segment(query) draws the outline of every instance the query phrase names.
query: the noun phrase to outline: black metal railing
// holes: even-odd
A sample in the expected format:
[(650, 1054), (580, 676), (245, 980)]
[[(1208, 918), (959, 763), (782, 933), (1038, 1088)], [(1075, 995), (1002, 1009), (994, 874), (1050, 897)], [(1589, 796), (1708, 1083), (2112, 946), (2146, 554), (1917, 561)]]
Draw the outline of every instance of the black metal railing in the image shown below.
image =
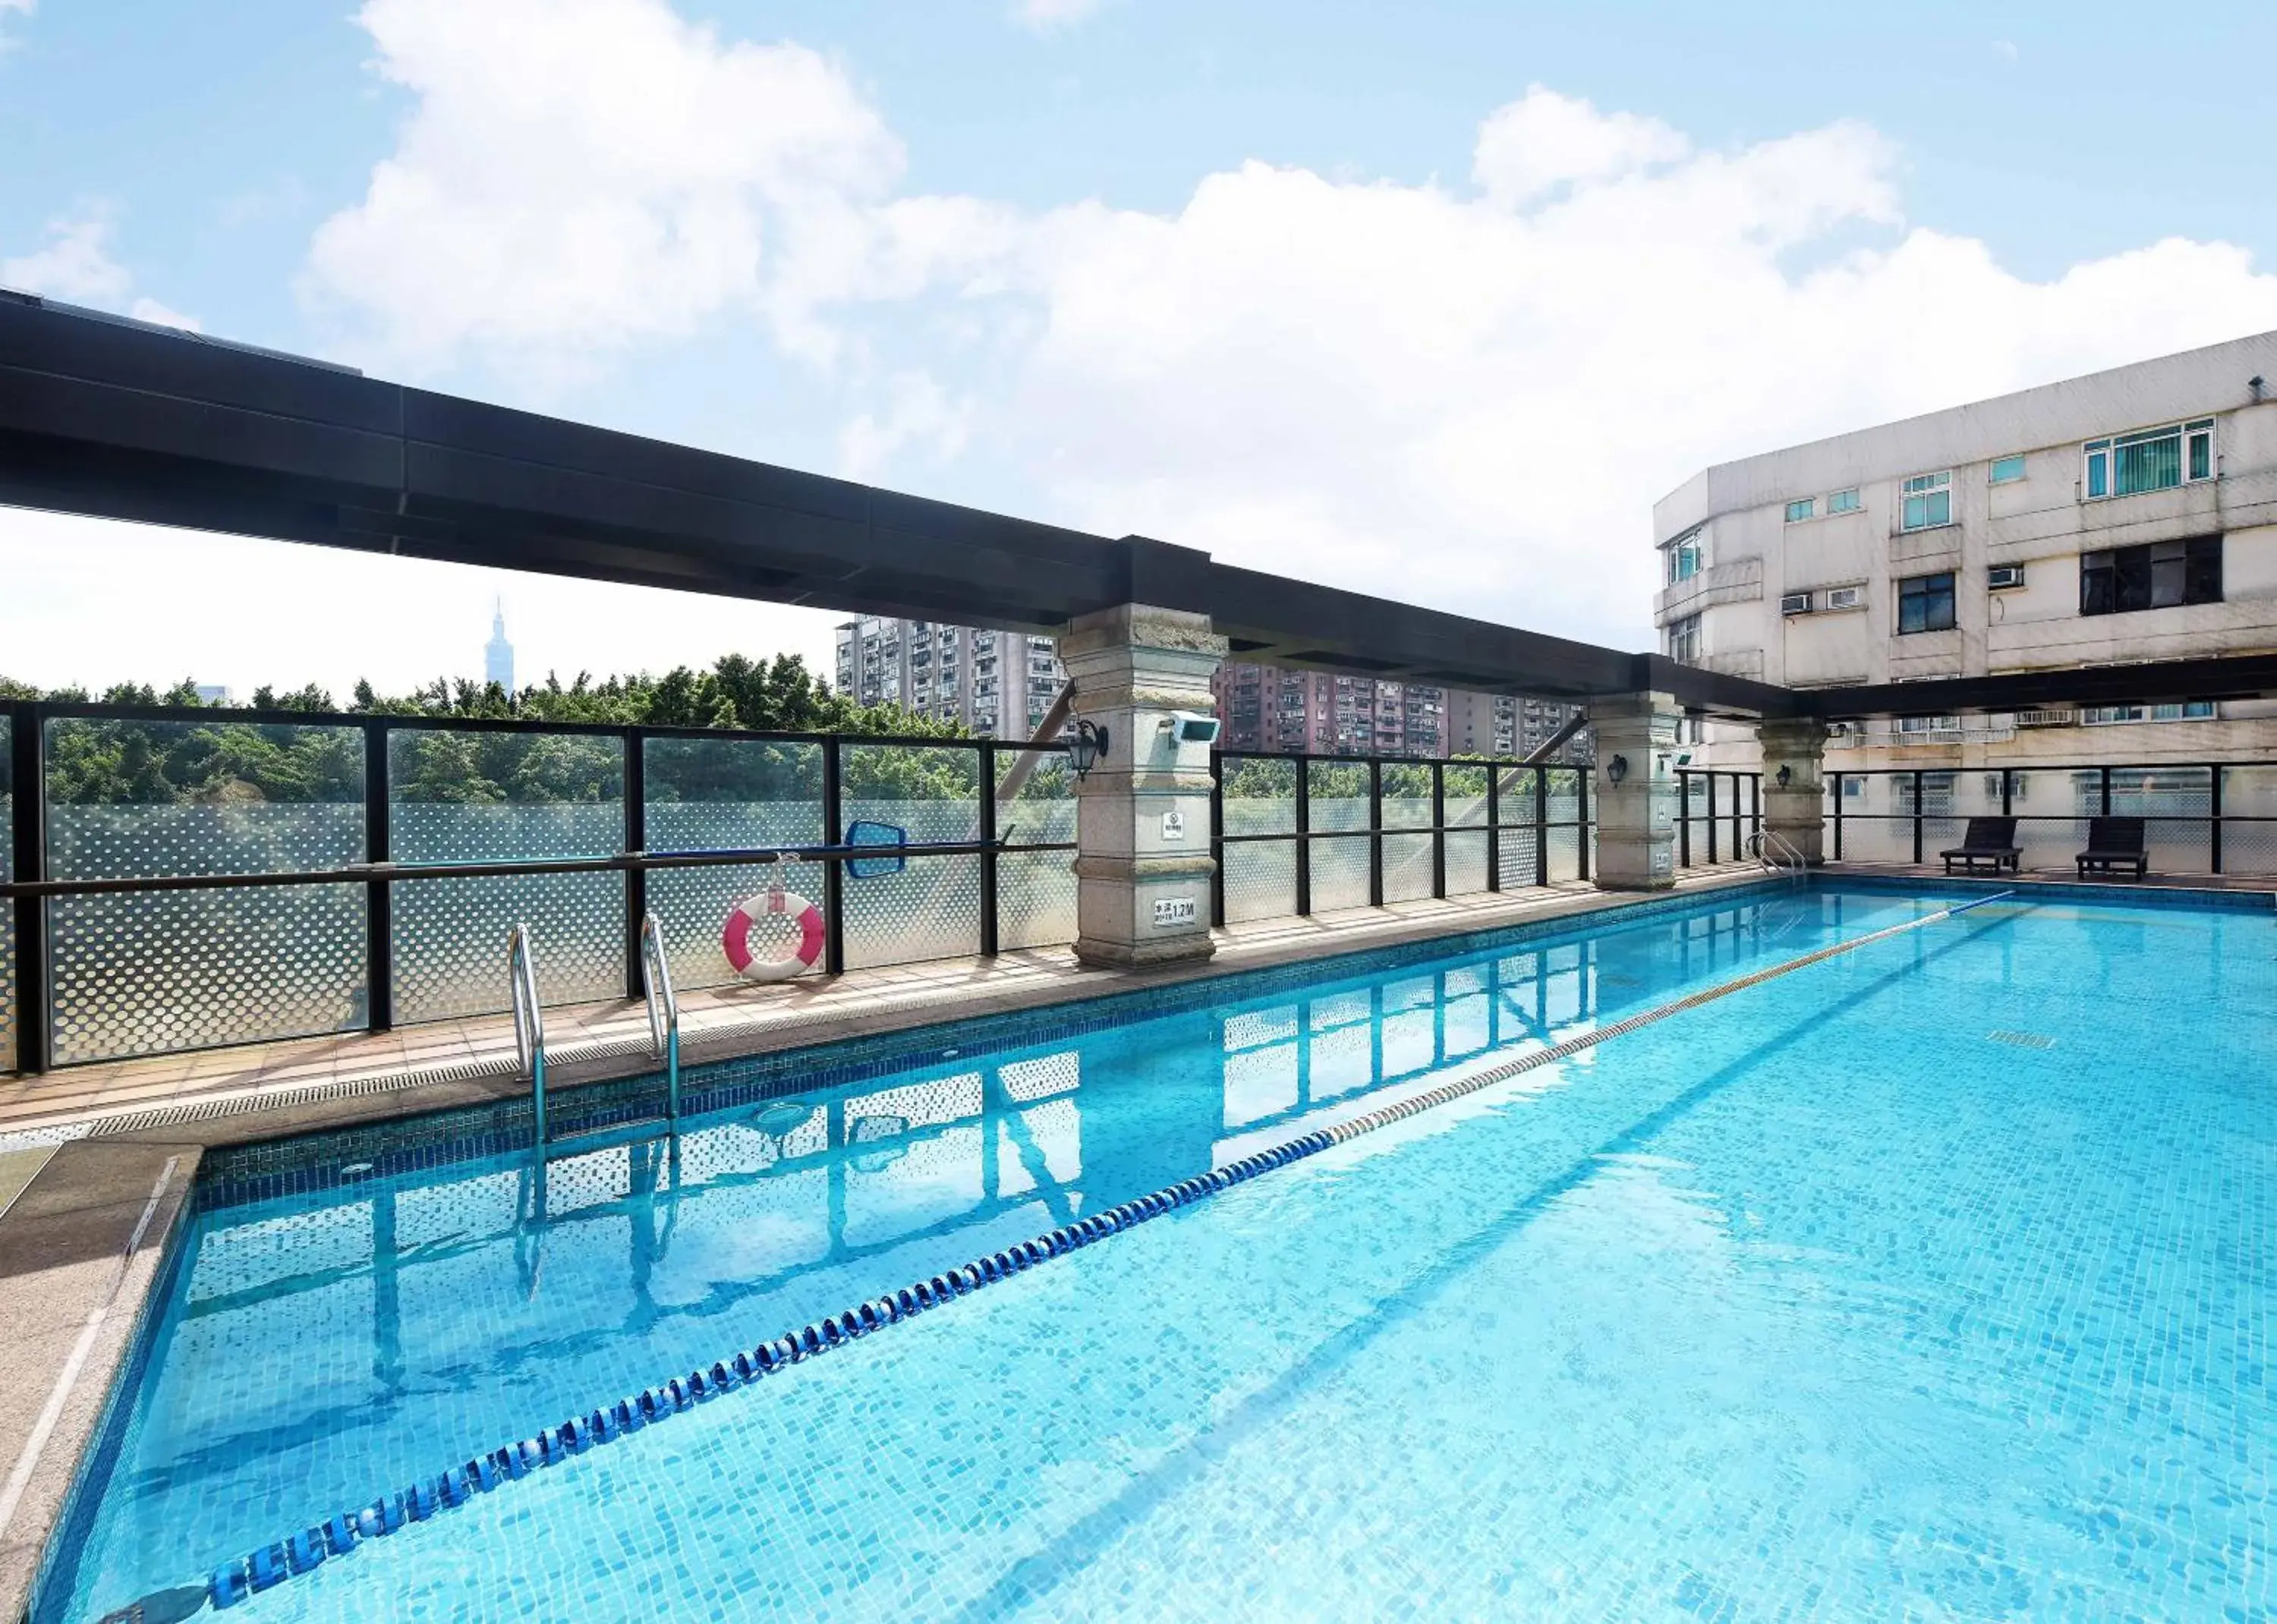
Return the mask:
[(1592, 860), (1589, 769), (1530, 765), (1506, 761), (1424, 761), (1377, 757), (1221, 754), (1213, 759), (1214, 914), (1219, 924), (1433, 898), (1513, 890), (1588, 879)]
[(1678, 770), (1679, 800), (1677, 831), (1678, 866), (1687, 868), (1736, 861), (1745, 857), (1747, 839), (1762, 829), (1762, 775), (1758, 772), (1682, 768)]
[[(823, 971), (1067, 944), (1076, 937), (1075, 778), (1063, 745), (488, 719), (10, 702), (0, 716), (0, 1071), (413, 1024), (506, 1008), (502, 947), (512, 925), (531, 925), (545, 1004), (641, 996), (642, 921), (659, 917), (681, 987), (732, 982), (718, 936), (733, 901), (765, 887), (776, 854), (789, 852), (788, 888), (811, 897), (825, 919)], [(1586, 880), (1591, 865), (1588, 770), (1494, 763), (1235, 755), (1215, 760), (1213, 922)], [(888, 845), (848, 843), (863, 822), (900, 830)], [(1287, 870), (1281, 893), (1259, 882), (1276, 850)]]
[(1957, 843), (1971, 816), (2014, 816), (2025, 867), (2069, 867), (2083, 845), (2089, 818), (2116, 816), (2143, 817), (2153, 872), (2216, 875), (2277, 873), (2277, 762), (2078, 763), (1829, 771), (1824, 829), (1827, 856), (1836, 861), (1935, 862), (1938, 851)]
[[(499, 947), (511, 923), (536, 920), (552, 1001), (640, 994), (640, 925), (656, 911), (683, 952), (698, 960), (726, 912), (721, 898), (765, 885), (759, 865), (792, 852), (794, 889), (812, 890), (825, 920), (826, 972), (871, 964), (1070, 942), (1075, 935), (1073, 778), (1062, 745), (478, 719), (11, 702), (0, 710), (0, 799), (9, 833), (0, 854), (0, 1071), (361, 1028), (505, 1006)], [(864, 819), (903, 831), (887, 845), (847, 845), (849, 826)], [(1008, 795), (1013, 763), (1038, 761)], [(682, 974), (683, 986), (733, 976)]]

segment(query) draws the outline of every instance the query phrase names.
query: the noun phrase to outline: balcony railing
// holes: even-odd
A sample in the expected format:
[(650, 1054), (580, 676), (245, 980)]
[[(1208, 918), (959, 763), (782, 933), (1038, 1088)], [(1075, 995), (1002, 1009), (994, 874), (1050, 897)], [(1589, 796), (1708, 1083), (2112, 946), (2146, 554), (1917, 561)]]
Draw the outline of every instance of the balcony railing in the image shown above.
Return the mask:
[[(513, 923), (531, 926), (548, 1005), (638, 995), (638, 927), (648, 911), (662, 921), (674, 979), (682, 989), (733, 982), (720, 931), (735, 900), (767, 888), (773, 852), (806, 851), (786, 866), (788, 888), (815, 901), (826, 920), (825, 971), (1071, 943), (1075, 931), (1075, 784), (1062, 745), (1051, 744), (1014, 797), (996, 793), (1029, 746), (1004, 742), (15, 702), (0, 712), (0, 819), (11, 831), (0, 855), (0, 1071), (415, 1023), (504, 1009), (499, 951)], [(882, 876), (838, 845), (857, 820), (905, 830), (902, 845), (858, 855), (902, 855), (902, 870)]]
[(1226, 923), (1587, 881), (1595, 853), (1587, 772), (1574, 768), (1534, 768), (1509, 763), (1423, 762), (1378, 757), (1230, 754), (1219, 757), (1213, 833), (1216, 918)]
[[(769, 884), (773, 853), (792, 848), (787, 886), (815, 901), (826, 920), (824, 971), (1068, 945), (1076, 937), (1075, 781), (1062, 745), (412, 717), (13, 702), (0, 711), (0, 1070), (24, 1070), (496, 1013), (507, 1006), (500, 951), (513, 924), (531, 926), (545, 1005), (638, 997), (641, 921), (659, 918), (673, 980), (683, 990), (734, 982), (719, 938), (730, 907)], [(1217, 922), (1586, 879), (1592, 859), (1584, 772), (1481, 763), (1234, 755), (1223, 759), (1212, 831)], [(901, 846), (853, 850), (839, 844), (857, 820), (902, 828)], [(854, 859), (899, 854), (902, 871), (867, 877)], [(1032, 753), (1037, 765), (1016, 794), (1001, 794), (1016, 763)]]
[[(1934, 864), (1938, 851), (1960, 843), (1970, 816), (2013, 816), (2023, 867), (2068, 869), (2085, 844), (2089, 818), (2113, 816), (2144, 817), (2151, 872), (2168, 875), (2277, 876), (2277, 762), (2076, 764), (1827, 770), (1824, 836), (1825, 855), (1834, 861)], [(1687, 772), (1678, 861), (1685, 866), (1728, 860), (1737, 850), (1732, 833), (1756, 826), (1761, 793), (1757, 774)]]

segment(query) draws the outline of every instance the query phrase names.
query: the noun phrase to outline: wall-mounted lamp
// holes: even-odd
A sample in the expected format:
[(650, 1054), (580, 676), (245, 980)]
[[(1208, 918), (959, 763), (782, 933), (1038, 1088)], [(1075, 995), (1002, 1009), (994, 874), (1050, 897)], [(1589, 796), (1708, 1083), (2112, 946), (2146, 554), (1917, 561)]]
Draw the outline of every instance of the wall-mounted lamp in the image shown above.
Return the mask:
[(1628, 773), (1628, 763), (1625, 755), (1617, 754), (1611, 758), (1606, 766), (1606, 771), (1609, 781), (1617, 787), (1624, 782)]
[(2253, 404), (2261, 404), (2265, 398), (2265, 380), (2260, 375), (2257, 375), (2247, 382)]
[(1110, 740), (1109, 730), (1087, 719), (1078, 721), (1077, 732), (1070, 741), (1070, 760), (1078, 779), (1085, 778), (1095, 764), (1108, 755)]
[(1776, 782), (1782, 790), (1788, 787), (1793, 776), (1791, 765), (1782, 763), (1776, 775)]

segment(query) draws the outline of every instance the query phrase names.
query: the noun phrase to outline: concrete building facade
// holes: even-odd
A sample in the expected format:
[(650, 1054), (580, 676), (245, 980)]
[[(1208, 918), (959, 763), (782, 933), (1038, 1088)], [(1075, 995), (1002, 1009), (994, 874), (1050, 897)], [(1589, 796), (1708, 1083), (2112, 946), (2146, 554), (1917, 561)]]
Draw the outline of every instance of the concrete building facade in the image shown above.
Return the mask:
[(1040, 727), (1066, 679), (1052, 638), (910, 619), (866, 618), (840, 624), (836, 630), (836, 687), (865, 704), (893, 704), (938, 720), (960, 724), (979, 736), (1025, 740)]
[[(1214, 684), (1222, 725), (1222, 748), (1235, 752), (1395, 756), (1441, 760), (1457, 755), (1520, 757), (1553, 737), (1577, 708), (1529, 697), (1482, 694), (1338, 673), (1291, 671), (1245, 662), (1229, 662), (1220, 668)], [(1587, 762), (1587, 734), (1560, 747), (1559, 762)]]
[[(2277, 650), (2277, 332), (2144, 362), (1705, 469), (1655, 505), (1662, 588), (1654, 607), (1663, 651), (1689, 664), (1802, 689)], [(1983, 717), (1901, 718), (1837, 732), (1829, 741), (1828, 770), (2096, 761), (2155, 762), (2277, 757), (2277, 705), (2206, 702)], [(1684, 732), (1696, 765), (1753, 768), (1761, 756), (1754, 729), (1691, 722)]]

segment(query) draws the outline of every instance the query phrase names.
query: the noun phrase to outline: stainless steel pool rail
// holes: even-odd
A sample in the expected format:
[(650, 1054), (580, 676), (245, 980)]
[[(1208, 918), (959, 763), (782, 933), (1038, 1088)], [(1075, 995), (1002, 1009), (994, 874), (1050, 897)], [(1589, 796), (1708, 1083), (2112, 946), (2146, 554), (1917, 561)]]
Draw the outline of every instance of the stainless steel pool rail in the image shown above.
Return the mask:
[(665, 1066), (667, 1081), (667, 1119), (676, 1128), (681, 1114), (680, 1044), (680, 1013), (668, 962), (661, 922), (654, 912), (644, 915), (640, 934), (640, 966), (651, 1043)]
[(529, 1476), (818, 1357), (1147, 1222), (1209, 1199), (1251, 1180), (1636, 1030), (1817, 964), (2017, 896), (2004, 889), (1839, 942), (1641, 1011), (1626, 1019), (1512, 1058), (1141, 1196), (846, 1309), (541, 1430), (234, 1558), (210, 1571), (205, 1581), (209, 1601), (222, 1609), (385, 1537)]
[(531, 1084), (535, 1142), (541, 1152), (547, 1141), (544, 1041), (542, 1008), (538, 997), (530, 932), (527, 923), (516, 923), (509, 936), (508, 965), (512, 1013), (519, 1069)]
[(1800, 883), (1807, 872), (1808, 861), (1799, 848), (1772, 830), (1766, 828), (1753, 831), (1747, 837), (1743, 851), (1767, 872)]

